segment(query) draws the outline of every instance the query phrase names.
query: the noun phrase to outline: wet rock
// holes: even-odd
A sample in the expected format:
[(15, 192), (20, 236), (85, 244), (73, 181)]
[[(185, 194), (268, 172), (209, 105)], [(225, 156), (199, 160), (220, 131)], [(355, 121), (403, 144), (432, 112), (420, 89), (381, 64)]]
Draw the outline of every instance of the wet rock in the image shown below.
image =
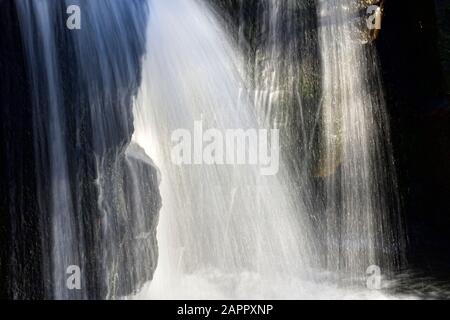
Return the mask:
[[(47, 15), (42, 21), (50, 22), (47, 29), (37, 23), (37, 14), (32, 8), (44, 2), (24, 2), (0, 1), (0, 26), (5, 33), (0, 39), (0, 116), (0, 296), (7, 298), (32, 299), (52, 298), (93, 299), (115, 298), (136, 292), (143, 284), (151, 279), (157, 263), (156, 226), (161, 200), (159, 195), (157, 172), (150, 160), (130, 146), (133, 129), (132, 105), (140, 84), (142, 59), (146, 47), (147, 2), (143, 0), (109, 1), (78, 1), (84, 15), (81, 30), (71, 31), (65, 27), (66, 9), (63, 1), (48, 1), (46, 8), (38, 13)], [(57, 240), (52, 231), (56, 227), (54, 217), (69, 214), (73, 222), (70, 228), (72, 242), (68, 262), (80, 266), (82, 277), (82, 289), (69, 291), (65, 286), (65, 266), (55, 266), (56, 254), (53, 250), (69, 239), (69, 234)], [(51, 203), (61, 190), (54, 190), (53, 182), (58, 173), (53, 167), (50, 149), (55, 137), (48, 128), (58, 121), (64, 153), (59, 155), (66, 165), (70, 199), (65, 199), (69, 208), (66, 212), (55, 211)], [(50, 82), (49, 61), (43, 60), (45, 49), (54, 53), (52, 65), (60, 81)], [(55, 118), (49, 106), (56, 96), (59, 116)], [(57, 94), (48, 94), (51, 86), (57, 89)]]

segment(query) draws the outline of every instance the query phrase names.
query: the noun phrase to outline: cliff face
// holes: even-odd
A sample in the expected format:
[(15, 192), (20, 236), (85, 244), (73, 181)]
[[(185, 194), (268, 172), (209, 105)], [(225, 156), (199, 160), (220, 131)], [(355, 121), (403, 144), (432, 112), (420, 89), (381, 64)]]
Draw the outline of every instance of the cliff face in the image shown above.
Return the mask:
[(439, 41), (440, 55), (443, 67), (445, 78), (446, 76), (447, 93), (450, 99), (450, 22), (450, 3), (445, 0), (435, 0), (436, 15), (438, 26), (438, 35)]
[(450, 57), (446, 52), (445, 38), (449, 38), (448, 21), (444, 19), (450, 8), (448, 1), (425, 1), (415, 0), (408, 2), (406, 6), (400, 1), (385, 1), (385, 17), (378, 44), (382, 71), (393, 131), (394, 143), (404, 208), (403, 213), (406, 217), (409, 238), (408, 255), (411, 262), (416, 263), (421, 268), (428, 268), (433, 264), (445, 264), (448, 270), (450, 241), (449, 233), (450, 221), (448, 214), (448, 195), (450, 191), (450, 173), (448, 163), (450, 156), (450, 108), (445, 81)]
[(42, 297), (44, 284), (41, 259), (43, 249), (41, 244), (39, 227), (45, 218), (37, 210), (38, 205), (36, 189), (36, 169), (32, 160), (35, 156), (32, 137), (33, 133), (31, 117), (30, 99), (30, 90), (27, 79), (23, 49), (20, 39), (20, 30), (14, 3), (10, 1), (0, 1), (0, 26), (4, 33), (0, 38), (0, 133), (0, 269), (0, 294), (2, 298), (13, 297)]
[[(133, 130), (132, 104), (140, 83), (141, 61), (145, 51), (145, 39), (148, 11), (146, 0), (93, 1), (81, 0), (76, 2), (81, 7), (82, 30), (70, 30), (65, 27), (69, 2), (60, 1), (32, 2), (5, 0), (0, 2), (0, 25), (5, 33), (0, 39), (0, 111), (1, 115), (0, 140), (0, 253), (0, 293), (2, 297), (35, 299), (44, 298), (113, 298), (135, 292), (145, 282), (151, 280), (157, 262), (156, 227), (161, 200), (159, 195), (157, 171), (151, 162), (135, 147), (129, 147)], [(66, 287), (67, 269), (72, 264), (81, 268), (82, 290), (70, 290)]]

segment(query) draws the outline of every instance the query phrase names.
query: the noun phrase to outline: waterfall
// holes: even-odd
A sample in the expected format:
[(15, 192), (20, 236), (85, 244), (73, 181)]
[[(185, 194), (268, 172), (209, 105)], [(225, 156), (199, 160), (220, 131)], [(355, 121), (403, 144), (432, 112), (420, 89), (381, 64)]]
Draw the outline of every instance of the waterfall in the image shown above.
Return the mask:
[[(139, 86), (141, 58), (145, 50), (145, 34), (148, 12), (146, 0), (53, 1), (41, 0), (25, 1), (17, 0), (16, 5), (21, 31), (28, 74), (33, 132), (29, 136), (33, 141), (36, 185), (28, 186), (29, 193), (36, 192), (36, 214), (39, 218), (34, 227), (39, 230), (42, 254), (35, 266), (42, 269), (42, 283), (36, 283), (37, 291), (35, 298), (64, 299), (92, 299), (115, 298), (136, 292), (144, 282), (151, 280), (157, 259), (156, 236), (157, 215), (159, 207), (158, 176), (152, 162), (140, 148), (130, 143), (133, 130), (132, 117), (132, 102)], [(82, 26), (80, 30), (66, 29), (66, 9), (73, 4), (81, 6)], [(75, 290), (66, 285), (73, 266), (80, 269), (80, 288)], [(22, 264), (25, 254), (18, 254), (17, 264)]]
[[(53, 265), (47, 269), (49, 279), (61, 284), (65, 284), (65, 268), (71, 265), (80, 265), (79, 257), (82, 240), (75, 235), (76, 223), (74, 213), (74, 203), (70, 192), (67, 154), (64, 142), (64, 112), (60, 107), (63, 97), (60, 89), (62, 85), (58, 69), (57, 50), (55, 46), (56, 36), (51, 25), (53, 15), (52, 8), (47, 1), (27, 2), (17, 2), (19, 13), (22, 17), (25, 48), (29, 58), (29, 65), (34, 67), (30, 75), (30, 81), (33, 88), (32, 101), (35, 107), (33, 124), (36, 137), (47, 137), (48, 145), (40, 147), (45, 141), (35, 141), (38, 156), (37, 165), (46, 168), (46, 161), (50, 167), (48, 181), (49, 185), (47, 191), (51, 194), (49, 204), (50, 216), (49, 225), (43, 225), (47, 230), (43, 233), (49, 234), (52, 241), (52, 245), (44, 244), (50, 252), (44, 261), (45, 265)], [(57, 285), (53, 292), (54, 296), (60, 298), (68, 298), (63, 285)], [(40, 115), (47, 114), (48, 125), (41, 125)], [(34, 40), (34, 30), (39, 30), (41, 38), (39, 42)], [(40, 197), (47, 197), (43, 193)]]
[[(27, 171), (34, 174), (23, 188), (8, 190), (8, 219), (12, 222), (10, 242), (30, 228), (36, 233), (29, 237), (41, 240), (29, 258), (26, 245), (13, 246), (11, 257), (19, 271), (11, 270), (15, 296), (28, 298), (91, 299), (130, 297), (147, 298), (264, 299), (384, 297), (384, 294), (341, 286), (343, 279), (361, 285), (367, 268), (377, 264), (386, 275), (400, 264), (403, 241), (389, 128), (375, 48), (362, 37), (364, 21), (359, 0), (281, 0), (239, 1), (238, 37), (233, 38), (224, 22), (204, 0), (79, 0), (73, 1), (15, 0), (26, 63), (30, 116), (30, 132), (14, 140), (32, 146), (34, 150), (16, 152), (22, 162), (32, 160)], [(18, 279), (26, 277), (27, 263), (37, 257), (33, 265), (42, 276), (31, 285), (37, 292), (21, 293)], [(83, 11), (82, 30), (68, 30), (65, 25), (67, 7), (75, 2)], [(66, 284), (70, 265), (81, 268), (81, 290), (71, 290)], [(238, 142), (227, 137), (235, 132), (244, 133), (244, 162), (233, 152)], [(33, 217), (25, 219), (21, 210), (22, 192), (33, 204)], [(188, 144), (181, 157), (192, 163), (179, 164), (173, 156), (181, 142)], [(276, 162), (274, 175), (264, 175), (264, 160), (270, 156)], [(255, 19), (248, 26), (243, 11), (255, 10)]]
[(358, 278), (368, 266), (375, 265), (381, 266), (386, 275), (397, 264), (402, 243), (398, 207), (397, 188), (389, 132), (389, 127), (383, 95), (376, 54), (372, 45), (366, 44), (362, 36), (366, 27), (364, 18), (359, 16), (361, 2), (354, 0), (318, 0), (320, 56), (322, 68), (322, 93), (321, 107), (322, 124), (320, 170), (316, 173), (325, 180), (326, 248), (327, 269), (344, 272), (348, 278)]
[(273, 176), (262, 176), (257, 165), (206, 165), (178, 166), (171, 162), (172, 133), (180, 128), (195, 131), (194, 121), (202, 121), (204, 129), (215, 128), (223, 132), (228, 129), (275, 128), (259, 125), (256, 104), (244, 80), (241, 53), (231, 42), (211, 10), (203, 3), (192, 0), (171, 0), (167, 1), (150, 1), (150, 20), (147, 37), (148, 41), (147, 54), (143, 66), (143, 82), (135, 109), (135, 128), (134, 141), (144, 148), (161, 171), (161, 193), (163, 204), (158, 231), (160, 258), (155, 278), (141, 297), (160, 298), (271, 298), (301, 296), (297, 280), (309, 276), (310, 261), (312, 257), (311, 236), (302, 199), (294, 194), (291, 178), (284, 174), (284, 163), (280, 163), (280, 174)]
[[(282, 144), (288, 175), (292, 177), (297, 187), (292, 190), (301, 195), (316, 234), (314, 246), (319, 251), (314, 262), (317, 267), (333, 272), (338, 279), (362, 284), (367, 267), (377, 265), (386, 277), (401, 264), (404, 242), (388, 121), (375, 47), (367, 41), (368, 30), (364, 13), (367, 5), (358, 0), (340, 1), (324, 1), (264, 0), (255, 4), (244, 1), (240, 2), (238, 37), (240, 45), (246, 49), (249, 58), (247, 63), (259, 115), (264, 123), (274, 123), (284, 130)], [(248, 25), (243, 15), (250, 10), (256, 11), (257, 19)]]
[[(141, 298), (264, 298), (357, 297), (385, 297), (372, 292), (337, 290), (335, 279), (353, 279), (364, 283), (365, 270), (374, 263), (386, 268), (396, 263), (397, 252), (395, 195), (389, 198), (389, 190), (394, 194), (396, 189), (387, 123), (374, 51), (358, 42), (357, 31), (338, 10), (322, 18), (322, 2), (318, 8), (310, 2), (284, 1), (262, 1), (257, 7), (264, 36), (251, 57), (246, 59), (240, 51), (246, 45), (244, 26), (239, 27), (238, 46), (234, 45), (224, 26), (205, 3), (198, 1), (150, 1), (147, 53), (143, 66), (143, 82), (135, 107), (135, 141), (149, 154), (161, 171), (161, 192), (163, 204), (158, 231), (160, 258), (154, 280), (136, 297)], [(195, 135), (199, 120), (204, 129), (263, 128), (281, 128), (281, 169), (275, 177), (263, 177), (256, 166), (199, 165), (176, 165), (171, 158), (174, 141), (171, 134), (180, 129), (186, 129)], [(335, 61), (348, 57), (339, 51), (331, 53), (334, 46), (351, 54), (350, 61), (358, 61), (356, 78), (329, 67), (342, 63), (350, 68), (349, 61)], [(326, 32), (342, 34), (348, 42), (340, 43)], [(330, 127), (330, 119), (336, 120), (345, 131)], [(345, 152), (338, 159), (336, 150), (342, 148)], [(333, 271), (332, 279), (321, 270)], [(334, 143), (336, 136), (343, 140), (341, 144)], [(332, 21), (336, 15), (342, 21)], [(362, 97), (370, 97), (366, 103)], [(369, 82), (373, 74), (375, 81)]]
[[(253, 8), (249, 2), (241, 1), (239, 28), (239, 42), (246, 52), (247, 59), (246, 63), (247, 73), (251, 86), (260, 123), (264, 125), (275, 125), (281, 129), (282, 140), (281, 144), (283, 160), (286, 164), (284, 174), (290, 177), (294, 186), (290, 192), (301, 198), (305, 204), (307, 212), (299, 213), (308, 216), (311, 226), (322, 234), (320, 219), (321, 206), (315, 191), (316, 186), (312, 174), (316, 166), (316, 159), (318, 155), (317, 140), (319, 128), (320, 112), (317, 107), (320, 96), (320, 64), (317, 58), (319, 51), (317, 40), (317, 28), (316, 7), (314, 1), (278, 0), (258, 0)], [(242, 12), (255, 11), (257, 19), (249, 24), (245, 20)], [(316, 235), (311, 246), (315, 248), (316, 253), (320, 250), (320, 239)], [(322, 254), (314, 254), (314, 263), (317, 267), (323, 259)], [(250, 43), (252, 38), (258, 39)]]

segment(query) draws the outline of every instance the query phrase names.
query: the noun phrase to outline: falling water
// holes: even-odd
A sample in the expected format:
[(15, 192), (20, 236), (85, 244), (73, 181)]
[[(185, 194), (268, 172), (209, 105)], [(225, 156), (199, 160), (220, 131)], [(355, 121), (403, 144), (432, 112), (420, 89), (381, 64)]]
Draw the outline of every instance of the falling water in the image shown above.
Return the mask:
[[(307, 215), (313, 227), (317, 229), (320, 225), (320, 207), (317, 200), (312, 172), (316, 166), (319, 113), (317, 106), (320, 96), (320, 65), (318, 60), (319, 50), (317, 40), (317, 22), (315, 1), (279, 0), (265, 0), (257, 1), (254, 8), (247, 7), (249, 2), (241, 0), (241, 18), (239, 22), (239, 42), (246, 52), (247, 60), (247, 73), (253, 91), (259, 120), (265, 125), (275, 125), (281, 129), (282, 140), (281, 145), (283, 158), (286, 165), (284, 174), (290, 176), (296, 188), (291, 188), (291, 192), (302, 198), (308, 211), (302, 215)], [(257, 21), (248, 23), (242, 13), (249, 10), (256, 11)], [(316, 266), (322, 259), (321, 254), (315, 254)], [(318, 240), (316, 236), (314, 247), (317, 247)]]
[[(389, 173), (382, 170), (382, 160), (391, 159), (383, 138), (387, 137), (380, 91), (371, 98), (371, 116), (353, 109), (365, 94), (374, 94), (367, 82), (373, 66), (369, 66), (361, 44), (351, 42), (341, 46), (353, 53), (353, 58), (363, 62), (358, 68), (360, 78), (346, 80), (357, 86), (356, 100), (348, 99), (350, 112), (356, 112), (366, 139), (359, 142), (354, 132), (348, 136), (347, 147), (352, 157), (343, 156), (335, 166), (336, 172), (325, 168), (334, 157), (330, 142), (317, 152), (322, 159), (317, 161), (315, 179), (325, 181), (326, 189), (325, 222), (314, 212), (317, 199), (308, 172), (312, 174), (314, 157), (299, 156), (299, 161), (286, 161), (299, 152), (316, 152), (319, 143), (315, 139), (317, 129), (322, 129), (324, 142), (330, 136), (328, 127), (319, 123), (343, 112), (327, 117), (327, 107), (336, 112), (328, 100), (329, 95), (346, 95), (345, 77), (327, 67), (333, 63), (322, 38), (330, 24), (321, 26), (323, 77), (323, 107), (312, 109), (316, 96), (314, 79), (308, 78), (318, 65), (314, 60), (314, 18), (302, 23), (300, 40), (288, 37), (278, 42), (277, 37), (296, 27), (292, 20), (307, 17), (315, 7), (300, 5), (296, 2), (270, 2), (261, 10), (269, 17), (268, 39), (263, 50), (254, 56), (255, 66), (249, 68), (241, 63), (246, 60), (233, 45), (207, 6), (197, 1), (151, 1), (147, 39), (148, 43), (142, 86), (135, 109), (135, 141), (144, 148), (161, 170), (163, 207), (158, 232), (160, 258), (155, 278), (138, 298), (332, 298), (359, 297), (384, 298), (382, 293), (339, 289), (320, 272), (310, 270), (325, 261), (328, 269), (334, 271), (350, 271), (360, 278), (371, 263), (377, 263), (378, 240), (385, 251), (394, 250), (388, 245), (394, 245), (393, 236), (388, 230), (389, 209), (380, 188), (388, 184)], [(261, 177), (258, 167), (213, 165), (177, 166), (171, 162), (171, 134), (178, 129), (188, 129), (195, 133), (194, 122), (201, 120), (204, 128), (231, 129), (235, 128), (280, 127), (288, 133), (282, 133), (282, 151), (280, 173), (274, 177)], [(326, 234), (326, 245), (318, 246), (321, 236), (310, 236), (317, 229)], [(297, 139), (288, 128), (294, 123), (302, 134)], [(342, 170), (343, 191), (334, 181)], [(342, 217), (342, 207), (350, 209), (350, 218)], [(342, 22), (338, 31), (351, 38)], [(349, 193), (337, 202), (337, 190)], [(329, 87), (328, 77), (341, 81)], [(354, 118), (339, 121), (353, 126)], [(355, 192), (355, 187), (364, 183), (363, 190)], [(306, 52), (300, 52), (304, 44), (310, 44)], [(371, 179), (366, 181), (367, 170), (371, 172)], [(288, 12), (289, 20), (281, 22)], [(373, 150), (377, 158), (369, 158)], [(386, 228), (377, 233), (377, 227)]]
[(386, 274), (398, 261), (398, 250), (402, 243), (397, 229), (400, 227), (395, 178), (389, 136), (388, 124), (376, 56), (372, 45), (364, 43), (362, 34), (367, 27), (364, 20), (359, 16), (361, 2), (356, 0), (318, 0), (320, 50), (321, 54), (323, 95), (321, 103), (322, 123), (322, 152), (319, 175), (325, 179), (327, 267), (332, 270), (343, 272), (352, 278), (362, 274), (367, 267), (373, 265), (381, 266)]
[[(34, 113), (34, 129), (38, 137), (48, 137), (48, 146), (38, 145), (45, 143), (44, 139), (37, 141), (35, 146), (38, 155), (37, 164), (45, 167), (44, 163), (48, 161), (50, 168), (49, 187), (48, 191), (52, 194), (49, 205), (50, 215), (50, 225), (44, 225), (47, 234), (51, 234), (50, 238), (55, 242), (46, 248), (52, 252), (44, 259), (44, 264), (48, 265), (52, 264), (46, 276), (55, 283), (64, 284), (65, 268), (71, 265), (80, 265), (78, 245), (82, 243), (82, 239), (77, 238), (74, 232), (76, 224), (73, 209), (73, 202), (70, 191), (66, 148), (63, 140), (64, 130), (62, 123), (64, 118), (63, 110), (58, 107), (62, 104), (61, 81), (58, 72), (58, 65), (57, 54), (55, 45), (56, 37), (51, 25), (53, 15), (51, 11), (53, 7), (46, 1), (19, 1), (17, 5), (23, 24), (22, 31), (25, 36), (25, 46), (30, 62), (30, 66), (34, 68), (30, 75), (33, 92), (32, 101), (36, 109)], [(63, 286), (55, 285), (53, 293), (55, 297), (68, 299), (69, 295)], [(41, 125), (39, 117), (48, 113), (48, 126)], [(34, 30), (40, 30), (41, 41), (37, 42), (33, 38)], [(43, 193), (40, 197), (47, 197)]]
[(179, 129), (193, 129), (194, 121), (203, 121), (204, 129), (215, 128), (221, 130), (259, 128), (254, 106), (239, 71), (243, 70), (239, 51), (233, 47), (211, 12), (204, 4), (193, 0), (150, 1), (150, 21), (147, 38), (148, 43), (143, 82), (135, 112), (135, 141), (143, 147), (161, 170), (161, 190), (163, 205), (158, 232), (160, 259), (155, 277), (144, 297), (159, 298), (260, 298), (293, 297), (302, 290), (294, 280), (308, 275), (309, 260), (312, 256), (304, 207), (301, 199), (290, 192), (291, 180), (286, 176), (261, 176), (258, 166), (200, 165), (178, 167), (171, 162), (172, 131)]
[[(253, 4), (241, 0), (238, 40), (249, 56), (248, 67), (259, 116), (263, 118), (263, 123), (275, 123), (284, 130), (282, 146), (289, 176), (294, 177), (297, 188), (292, 190), (302, 196), (320, 247), (317, 261), (319, 266), (338, 274), (338, 278), (356, 280), (361, 284), (367, 268), (372, 265), (381, 266), (385, 275), (398, 263), (399, 249), (402, 245), (399, 218), (397, 193), (389, 135), (388, 124), (375, 51), (371, 44), (367, 44), (367, 28), (363, 12), (365, 7), (363, 1), (294, 1), (264, 0)], [(249, 10), (255, 11), (258, 18), (249, 25), (244, 15)]]
[[(30, 187), (37, 189), (36, 212), (41, 224), (33, 227), (39, 230), (42, 243), (42, 267), (42, 286), (39, 298), (62, 299), (113, 298), (135, 292), (143, 282), (150, 280), (156, 265), (157, 255), (155, 230), (159, 200), (156, 171), (150, 159), (136, 145), (129, 145), (132, 134), (132, 101), (139, 85), (141, 58), (145, 49), (145, 32), (148, 8), (145, 0), (116, 0), (76, 1), (82, 8), (82, 29), (70, 31), (66, 26), (66, 8), (75, 1), (19, 0), (16, 3), (23, 39), (31, 96), (32, 123), (37, 185)], [(71, 266), (80, 267), (81, 290), (70, 290), (66, 283)]]
[[(147, 27), (147, 0), (114, 0), (81, 1), (86, 13), (82, 31), (66, 34), (61, 9), (70, 2), (22, 1), (17, 2), (28, 65), (31, 90), (39, 208), (42, 212), (43, 277), (49, 298), (112, 298), (136, 292), (142, 282), (151, 280), (157, 257), (155, 234), (159, 196), (155, 186), (159, 180), (163, 205), (158, 231), (159, 263), (154, 279), (139, 296), (154, 298), (300, 298), (320, 297), (344, 298), (347, 292), (332, 290), (333, 284), (324, 284), (316, 269), (325, 261), (325, 268), (352, 279), (363, 274), (368, 266), (377, 264), (387, 269), (398, 262), (398, 247), (401, 243), (395, 193), (396, 189), (384, 102), (374, 49), (360, 40), (361, 29), (355, 19), (358, 0), (317, 0), (317, 13), (312, 1), (266, 0), (259, 5), (264, 37), (251, 59), (245, 59), (206, 4), (196, 0), (149, 0), (150, 22)], [(256, 165), (194, 165), (178, 166), (172, 163), (172, 132), (187, 128), (195, 136), (195, 121), (201, 121), (204, 130), (214, 128), (222, 132), (233, 129), (281, 129), (280, 172), (273, 176), (263, 176)], [(87, 291), (69, 292), (65, 286), (66, 267), (79, 264), (87, 273), (82, 285)], [(134, 143), (130, 144), (132, 128), (130, 106), (139, 83), (139, 71), (146, 28), (147, 54), (143, 65), (142, 84), (134, 109)], [(156, 173), (146, 152), (160, 169), (160, 175)], [(365, 293), (353, 292), (347, 297), (364, 297)]]

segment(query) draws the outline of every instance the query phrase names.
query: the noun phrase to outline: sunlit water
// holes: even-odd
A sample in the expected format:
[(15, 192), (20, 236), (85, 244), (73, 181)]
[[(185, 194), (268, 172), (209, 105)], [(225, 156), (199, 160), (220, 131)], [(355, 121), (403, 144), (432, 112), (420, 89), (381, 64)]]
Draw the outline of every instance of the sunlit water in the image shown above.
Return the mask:
[[(312, 12), (310, 2), (287, 0), (260, 0), (269, 39), (258, 54), (251, 79), (244, 57), (202, 0), (149, 0), (150, 18), (147, 33), (147, 54), (143, 64), (143, 81), (134, 110), (135, 126), (134, 142), (144, 148), (160, 170), (163, 206), (158, 231), (158, 244), (146, 241), (145, 246), (119, 247), (122, 239), (117, 233), (118, 217), (130, 222), (128, 232), (134, 240), (148, 238), (149, 204), (145, 202), (145, 172), (133, 159), (151, 166), (153, 162), (133, 143), (125, 152), (125, 165), (130, 177), (127, 187), (132, 190), (131, 211), (124, 210), (120, 153), (106, 156), (107, 150), (121, 140), (129, 125), (126, 102), (116, 103), (114, 93), (136, 81), (133, 76), (137, 62), (130, 45), (144, 42), (146, 14), (139, 2), (117, 1), (110, 8), (112, 15), (101, 9), (108, 1), (88, 2), (86, 32), (73, 33), (74, 64), (79, 72), (78, 87), (86, 91), (86, 103), (91, 120), (97, 179), (95, 185), (99, 194), (98, 209), (102, 217), (94, 239), (100, 253), (95, 258), (100, 267), (97, 272), (108, 288), (107, 298), (117, 298), (116, 278), (125, 274), (131, 292), (140, 280), (149, 278), (159, 249), (159, 264), (153, 279), (133, 299), (391, 299), (444, 297), (450, 291), (429, 279), (408, 273), (383, 282), (383, 290), (367, 290), (365, 268), (372, 264), (380, 264), (388, 271), (399, 264), (402, 242), (396, 205), (396, 186), (382, 89), (374, 49), (358, 40), (358, 26), (350, 22), (356, 0), (317, 0), (317, 11)], [(40, 174), (49, 191), (48, 225), (42, 226), (49, 239), (42, 242), (49, 249), (43, 259), (46, 275), (54, 284), (46, 295), (55, 298), (88, 298), (86, 293), (68, 292), (65, 286), (65, 267), (71, 264), (84, 265), (92, 253), (84, 243), (84, 233), (80, 218), (80, 196), (73, 197), (70, 188), (74, 174), (69, 168), (69, 144), (64, 138), (69, 117), (61, 107), (65, 98), (57, 44), (59, 35), (55, 28), (62, 28), (54, 2), (37, 0), (33, 2), (17, 2), (32, 88), (33, 129), (43, 141), (36, 141), (36, 166), (50, 169)], [(201, 120), (207, 130), (279, 128), (284, 131), (279, 175), (262, 177), (259, 166), (201, 165), (179, 167), (171, 162), (171, 133), (177, 129), (193, 129), (194, 122)], [(315, 217), (312, 184), (307, 173), (314, 165), (309, 152), (320, 150), (321, 156), (314, 179), (324, 179), (325, 219), (318, 230), (311, 225), (311, 217)], [(320, 103), (304, 96), (316, 95), (305, 81), (312, 73), (321, 75), (322, 89)], [(308, 60), (317, 54), (309, 34), (317, 16), (320, 67)], [(303, 137), (300, 149), (287, 150), (299, 131)], [(132, 23), (122, 23), (119, 13), (125, 11), (134, 18)], [(321, 144), (314, 145), (312, 130), (320, 130)], [(115, 37), (106, 38), (99, 31), (106, 26)], [(300, 19), (300, 30), (293, 22)]]
[[(147, 34), (147, 54), (143, 66), (143, 82), (135, 109), (135, 142), (142, 146), (161, 170), (161, 191), (163, 203), (158, 231), (160, 257), (158, 267), (153, 280), (134, 298), (143, 299), (386, 299), (393, 297), (381, 290), (367, 290), (363, 285), (347, 287), (334, 284), (333, 275), (315, 271), (313, 266), (317, 266), (319, 253), (308, 220), (304, 201), (293, 192), (294, 185), (281, 164), (281, 174), (273, 177), (263, 177), (256, 166), (229, 166), (219, 165), (178, 167), (171, 162), (171, 133), (178, 128), (193, 129), (194, 121), (202, 120), (205, 127), (223, 130), (237, 128), (258, 128), (271, 125), (271, 121), (261, 121), (260, 99), (254, 100), (245, 94), (248, 88), (242, 76), (242, 58), (207, 7), (195, 0), (150, 1), (150, 21)], [(363, 220), (362, 225), (370, 225), (370, 221)], [(325, 73), (331, 72), (325, 66)]]
[(367, 27), (363, 18), (359, 24), (355, 16), (359, 2), (354, 0), (318, 0), (318, 18), (322, 76), (322, 97), (321, 104), (322, 128), (321, 141), (322, 148), (321, 169), (317, 174), (324, 177), (325, 185), (327, 245), (327, 269), (339, 271), (355, 276), (370, 265), (380, 265), (387, 269), (395, 268), (398, 264), (404, 242), (401, 230), (400, 213), (398, 209), (397, 187), (390, 141), (389, 127), (375, 49), (370, 45), (366, 45), (359, 39)]
[[(196, 274), (185, 274), (175, 286), (163, 289), (157, 286), (164, 285), (158, 281), (158, 275), (156, 275), (155, 281), (146, 285), (140, 293), (132, 297), (132, 299), (144, 300), (149, 299), (161, 300), (168, 299), (183, 300), (187, 299), (202, 300), (245, 300), (249, 299), (262, 300), (394, 300), (417, 299), (424, 287), (413, 287), (406, 293), (390, 293), (395, 283), (386, 282), (381, 290), (370, 290), (362, 286), (339, 286), (335, 282), (324, 277), (323, 281), (317, 281), (321, 277), (316, 276), (314, 280), (281, 277), (277, 278), (273, 277), (269, 279), (258, 274), (247, 273), (239, 274), (222, 274), (218, 272), (200, 272)], [(439, 296), (436, 288), (431, 288), (435, 293), (434, 298)]]
[[(147, 296), (151, 298), (170, 297), (188, 297), (192, 295), (239, 296), (271, 296), (275, 290), (270, 286), (282, 278), (287, 282), (294, 277), (311, 277), (308, 271), (313, 249), (303, 202), (289, 193), (290, 179), (285, 176), (262, 176), (258, 166), (202, 165), (178, 167), (171, 162), (171, 135), (174, 130), (182, 128), (192, 129), (195, 121), (202, 120), (205, 128), (216, 128), (220, 130), (259, 128), (253, 102), (246, 95), (245, 84), (241, 77), (239, 52), (232, 46), (227, 37), (206, 7), (195, 1), (150, 1), (150, 22), (147, 36), (148, 40), (147, 55), (143, 65), (144, 79), (135, 110), (135, 141), (143, 147), (161, 170), (161, 192), (163, 203), (158, 231), (160, 256), (158, 268)], [(240, 275), (254, 282), (253, 294), (246, 288), (239, 289)]]

